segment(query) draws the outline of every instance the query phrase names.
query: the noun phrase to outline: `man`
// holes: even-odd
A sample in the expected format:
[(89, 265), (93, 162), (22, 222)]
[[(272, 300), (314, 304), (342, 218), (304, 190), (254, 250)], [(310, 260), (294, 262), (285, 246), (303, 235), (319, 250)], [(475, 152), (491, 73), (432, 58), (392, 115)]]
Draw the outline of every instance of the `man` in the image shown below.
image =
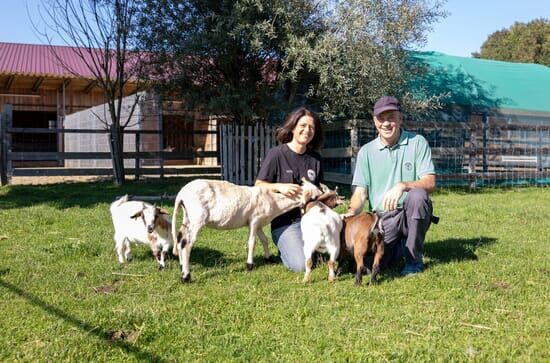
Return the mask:
[[(373, 111), (374, 123), (378, 133), (378, 137), (365, 145), (359, 150), (352, 184), (356, 187), (351, 199), (350, 206), (345, 216), (352, 216), (360, 213), (368, 197), (370, 210), (382, 214), (382, 224), (386, 246), (385, 253), (381, 263), (381, 268), (398, 262), (404, 253), (406, 267), (400, 272), (403, 276), (421, 272), (423, 268), (422, 256), (424, 239), (432, 218), (432, 205), (428, 193), (434, 192), (436, 185), (435, 170), (429, 146), (424, 137), (402, 129), (403, 117), (399, 101), (395, 97), (383, 96), (376, 102)], [(400, 248), (404, 241), (404, 249)]]

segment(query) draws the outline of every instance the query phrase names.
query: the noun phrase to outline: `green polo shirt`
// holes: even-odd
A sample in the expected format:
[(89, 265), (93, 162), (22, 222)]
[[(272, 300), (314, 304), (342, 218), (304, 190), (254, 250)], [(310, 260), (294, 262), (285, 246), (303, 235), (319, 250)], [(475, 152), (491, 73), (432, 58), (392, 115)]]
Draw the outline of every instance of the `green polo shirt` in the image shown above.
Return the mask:
[[(400, 138), (396, 144), (390, 147), (383, 144), (379, 137), (364, 145), (358, 153), (352, 185), (368, 188), (369, 210), (383, 211), (383, 198), (386, 192), (399, 182), (415, 181), (428, 174), (435, 174), (435, 170), (431, 155), (431, 150), (426, 140), (423, 136), (401, 129)], [(404, 193), (400, 199), (398, 207), (402, 207), (407, 193)]]

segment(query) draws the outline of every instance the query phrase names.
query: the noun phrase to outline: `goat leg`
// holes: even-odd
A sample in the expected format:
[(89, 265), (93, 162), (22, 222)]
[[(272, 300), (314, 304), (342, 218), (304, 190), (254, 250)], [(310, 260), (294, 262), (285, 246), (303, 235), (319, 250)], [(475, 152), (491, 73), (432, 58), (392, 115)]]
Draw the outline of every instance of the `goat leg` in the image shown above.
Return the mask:
[(275, 260), (271, 254), (269, 250), (268, 240), (263, 231), (260, 227), (257, 231), (258, 238), (259, 238), (262, 244), (264, 252), (264, 261), (266, 264), (271, 263), (275, 263)]
[(303, 280), (304, 283), (310, 283), (312, 280), (311, 275), (311, 271), (313, 266), (313, 262), (310, 253), (309, 257), (306, 258), (305, 265), (305, 272)]
[(251, 224), (249, 227), (248, 251), (247, 261), (246, 266), (248, 272), (252, 271), (254, 266), (253, 258), (255, 246), (256, 238), (257, 230), (256, 232), (257, 226)]
[(374, 239), (374, 245), (375, 251), (373, 266), (370, 280), (370, 284), (374, 285), (378, 283), (377, 278), (377, 276), (380, 271), (380, 265), (381, 259), (384, 253), (384, 242), (382, 237), (378, 234)]
[(328, 277), (328, 281), (330, 282), (334, 282), (336, 278), (336, 272), (335, 274), (336, 266), (336, 260), (338, 256), (339, 252), (339, 246), (340, 242), (338, 239), (336, 245), (333, 245), (327, 246), (327, 251), (329, 252), (330, 258), (328, 264), (329, 273)]
[(354, 250), (354, 257), (356, 265), (355, 286), (360, 286), (362, 282), (362, 277), (364, 269), (365, 269), (364, 264), (364, 257), (366, 254), (368, 241), (365, 237), (365, 239), (360, 240), (355, 243)]

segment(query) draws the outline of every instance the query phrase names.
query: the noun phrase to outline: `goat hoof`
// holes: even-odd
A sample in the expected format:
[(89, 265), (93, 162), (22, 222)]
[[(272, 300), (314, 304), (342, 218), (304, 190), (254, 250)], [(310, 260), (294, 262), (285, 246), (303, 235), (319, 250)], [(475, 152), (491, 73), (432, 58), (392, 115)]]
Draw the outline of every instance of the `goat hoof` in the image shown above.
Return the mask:
[(246, 264), (247, 270), (248, 272), (249, 270), (249, 272), (253, 270), (254, 264), (248, 263)]
[(189, 274), (185, 276), (182, 276), (181, 280), (183, 284), (187, 283), (190, 283), (191, 281), (191, 275)]
[(274, 257), (272, 256), (268, 256), (270, 257), (264, 257), (264, 262), (267, 264), (272, 264), (276, 263), (276, 261)]
[(158, 270), (160, 271), (164, 270), (165, 266), (159, 265)]
[(336, 278), (332, 276), (328, 278), (328, 282), (330, 283), (334, 283), (336, 280)]

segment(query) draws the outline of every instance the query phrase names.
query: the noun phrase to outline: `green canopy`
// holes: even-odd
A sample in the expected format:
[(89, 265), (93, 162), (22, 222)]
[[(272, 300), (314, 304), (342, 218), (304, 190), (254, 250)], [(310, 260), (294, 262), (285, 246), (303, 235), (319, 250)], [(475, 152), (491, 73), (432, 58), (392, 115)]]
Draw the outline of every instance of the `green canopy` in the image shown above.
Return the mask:
[(432, 94), (450, 93), (449, 97), (445, 98), (444, 102), (448, 105), (466, 106), (471, 108), (496, 109), (511, 109), (535, 112), (550, 112), (550, 67), (534, 64), (517, 63), (462, 57), (446, 55), (438, 52), (414, 52), (413, 59), (428, 66), (429, 72), (420, 79), (415, 80), (414, 87), (423, 89), (425, 93)]

